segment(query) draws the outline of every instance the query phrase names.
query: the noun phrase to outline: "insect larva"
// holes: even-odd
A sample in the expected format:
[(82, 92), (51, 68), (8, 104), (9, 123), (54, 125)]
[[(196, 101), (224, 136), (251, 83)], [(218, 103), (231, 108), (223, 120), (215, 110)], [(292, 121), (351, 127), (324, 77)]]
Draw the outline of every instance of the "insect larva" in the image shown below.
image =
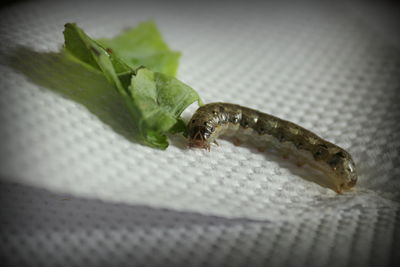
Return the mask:
[(248, 108), (233, 104), (225, 103), (210, 103), (199, 108), (194, 114), (188, 124), (189, 144), (190, 147), (199, 148), (210, 150), (210, 144), (216, 140), (220, 135), (232, 136), (242, 141), (250, 140), (253, 143), (262, 151), (266, 148), (273, 148), (281, 153), (285, 156), (290, 155), (294, 156), (299, 166), (305, 163), (328, 176), (333, 184), (334, 190), (339, 193), (350, 189), (357, 183), (357, 176), (354, 163), (349, 153), (343, 149), (323, 139), (310, 131), (303, 128), (291, 122)]

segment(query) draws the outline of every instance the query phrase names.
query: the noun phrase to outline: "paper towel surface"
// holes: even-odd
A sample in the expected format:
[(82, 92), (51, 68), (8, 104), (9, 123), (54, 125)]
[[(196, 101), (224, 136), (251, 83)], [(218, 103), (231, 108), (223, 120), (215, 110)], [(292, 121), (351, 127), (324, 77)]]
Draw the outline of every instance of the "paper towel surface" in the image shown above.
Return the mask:
[[(25, 185), (49, 198), (55, 193), (74, 198), (73, 203), (83, 201), (101, 201), (125, 207), (146, 207), (152, 214), (165, 209), (174, 214), (188, 213), (197, 218), (216, 218), (190, 229), (189, 241), (203, 236), (192, 234), (198, 227), (205, 237), (241, 234), (250, 242), (242, 245), (245, 254), (253, 255), (254, 239), (265, 245), (270, 238), (259, 237), (268, 234), (275, 235), (275, 243), (269, 244), (269, 250), (256, 252), (264, 256), (280, 246), (285, 248), (292, 245), (292, 250), (281, 250), (289, 255), (295, 250), (299, 256), (319, 247), (324, 238), (334, 247), (350, 238), (354, 244), (339, 248), (337, 264), (350, 264), (353, 253), (359, 262), (372, 265), (379, 258), (387, 264), (390, 260), (390, 249), (398, 238), (394, 235), (399, 223), (399, 140), (400, 98), (399, 93), (400, 59), (399, 49), (342, 6), (284, 5), (277, 6), (258, 3), (254, 5), (226, 4), (203, 5), (121, 2), (117, 4), (109, 2), (39, 2), (22, 3), (1, 11), (1, 122), (1, 174), (4, 190), (13, 199), (22, 189), (9, 181)], [(114, 36), (124, 29), (147, 19), (154, 19), (171, 48), (182, 51), (178, 78), (197, 90), (205, 102), (231, 102), (257, 109), (299, 124), (347, 150), (352, 154), (358, 169), (359, 181), (354, 191), (340, 195), (300, 177), (297, 169), (281, 159), (274, 158), (253, 148), (237, 147), (225, 140), (209, 152), (186, 149), (186, 139), (178, 136), (171, 137), (170, 147), (164, 152), (138, 144), (132, 136), (133, 122), (117, 94), (103, 79), (63, 60), (58, 53), (63, 43), (62, 29), (65, 22), (75, 22), (94, 38)], [(325, 250), (302, 259), (301, 263), (318, 266), (333, 264), (331, 251)], [(293, 265), (298, 261), (273, 259), (270, 265)], [(150, 236), (157, 234), (150, 231), (143, 244), (145, 250), (152, 248)], [(228, 243), (212, 239), (203, 244), (224, 247)], [(376, 259), (364, 256), (366, 250), (373, 250), (379, 245)], [(183, 115), (188, 119), (197, 107), (193, 104)], [(296, 237), (308, 244), (296, 249)], [(231, 259), (230, 264), (244, 265), (243, 261)], [(174, 228), (171, 239), (181, 239)], [(4, 218), (10, 218), (14, 209), (9, 208)], [(255, 265), (266, 263), (259, 257)], [(367, 243), (378, 238), (384, 242)], [(123, 220), (135, 220), (132, 214)], [(120, 233), (111, 233), (113, 241)], [(110, 225), (119, 226), (109, 218)], [(32, 216), (39, 218), (40, 212)]]

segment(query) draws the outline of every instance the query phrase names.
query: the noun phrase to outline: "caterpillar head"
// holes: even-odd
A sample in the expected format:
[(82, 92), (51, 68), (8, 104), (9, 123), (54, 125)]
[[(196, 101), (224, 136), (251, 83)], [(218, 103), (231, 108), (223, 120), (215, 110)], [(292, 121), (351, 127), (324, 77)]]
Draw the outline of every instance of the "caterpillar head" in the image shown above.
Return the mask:
[(210, 144), (213, 140), (213, 134), (215, 131), (214, 123), (212, 123), (213, 119), (213, 115), (208, 112), (204, 112), (202, 106), (193, 116), (188, 125), (188, 129), (189, 147), (198, 148), (202, 148), (210, 151)]
[(196, 126), (194, 127), (189, 127), (189, 147), (194, 148), (201, 148), (205, 149), (210, 150), (210, 144), (208, 140), (209, 135), (205, 126)]

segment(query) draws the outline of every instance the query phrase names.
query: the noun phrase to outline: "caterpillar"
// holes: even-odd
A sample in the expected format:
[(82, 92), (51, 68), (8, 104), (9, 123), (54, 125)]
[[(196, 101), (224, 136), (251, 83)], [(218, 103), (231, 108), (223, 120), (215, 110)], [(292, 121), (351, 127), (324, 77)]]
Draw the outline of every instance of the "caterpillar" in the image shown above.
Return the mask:
[(333, 186), (331, 188), (338, 193), (349, 190), (357, 183), (357, 175), (354, 162), (350, 154), (340, 147), (323, 139), (310, 131), (296, 124), (256, 110), (234, 104), (226, 103), (211, 103), (199, 107), (190, 120), (188, 124), (188, 129), (189, 147), (196, 148), (202, 148), (209, 151), (211, 143), (216, 143), (216, 139), (221, 136), (234, 137), (234, 143), (238, 145), (242, 142), (250, 141), (261, 151), (272, 149), (281, 152), (285, 159), (291, 156), (295, 159), (299, 167), (305, 164), (325, 175)]

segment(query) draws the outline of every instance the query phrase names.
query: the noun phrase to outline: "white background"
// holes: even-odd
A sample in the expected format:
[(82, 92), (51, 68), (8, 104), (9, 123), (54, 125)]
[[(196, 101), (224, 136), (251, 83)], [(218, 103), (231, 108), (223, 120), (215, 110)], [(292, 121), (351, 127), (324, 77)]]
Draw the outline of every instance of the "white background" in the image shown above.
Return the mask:
[[(399, 100), (400, 58), (398, 40), (372, 20), (380, 17), (354, 5), (319, 6), (308, 4), (219, 3), (95, 2), (46, 2), (34, 1), (17, 4), (1, 11), (0, 85), (1, 119), (1, 213), (0, 252), (10, 265), (71, 266), (159, 266), (222, 266), (303, 266), (387, 265), (394, 262), (399, 245)], [(99, 78), (63, 62), (57, 53), (63, 44), (63, 23), (75, 22), (93, 37), (112, 37), (124, 29), (147, 19), (154, 19), (170, 47), (183, 52), (177, 77), (197, 90), (205, 102), (225, 101), (251, 107), (294, 122), (345, 148), (353, 155), (359, 172), (359, 181), (354, 191), (340, 195), (306, 180), (307, 175), (286, 161), (248, 147), (237, 147), (224, 140), (210, 152), (186, 149), (186, 139), (175, 135), (168, 150), (160, 151), (138, 144), (133, 137), (134, 123), (112, 88)], [(193, 105), (183, 114), (187, 120), (197, 107)], [(85, 82), (85, 78), (99, 84), (96, 88)], [(87, 95), (98, 90), (97, 98)]]

